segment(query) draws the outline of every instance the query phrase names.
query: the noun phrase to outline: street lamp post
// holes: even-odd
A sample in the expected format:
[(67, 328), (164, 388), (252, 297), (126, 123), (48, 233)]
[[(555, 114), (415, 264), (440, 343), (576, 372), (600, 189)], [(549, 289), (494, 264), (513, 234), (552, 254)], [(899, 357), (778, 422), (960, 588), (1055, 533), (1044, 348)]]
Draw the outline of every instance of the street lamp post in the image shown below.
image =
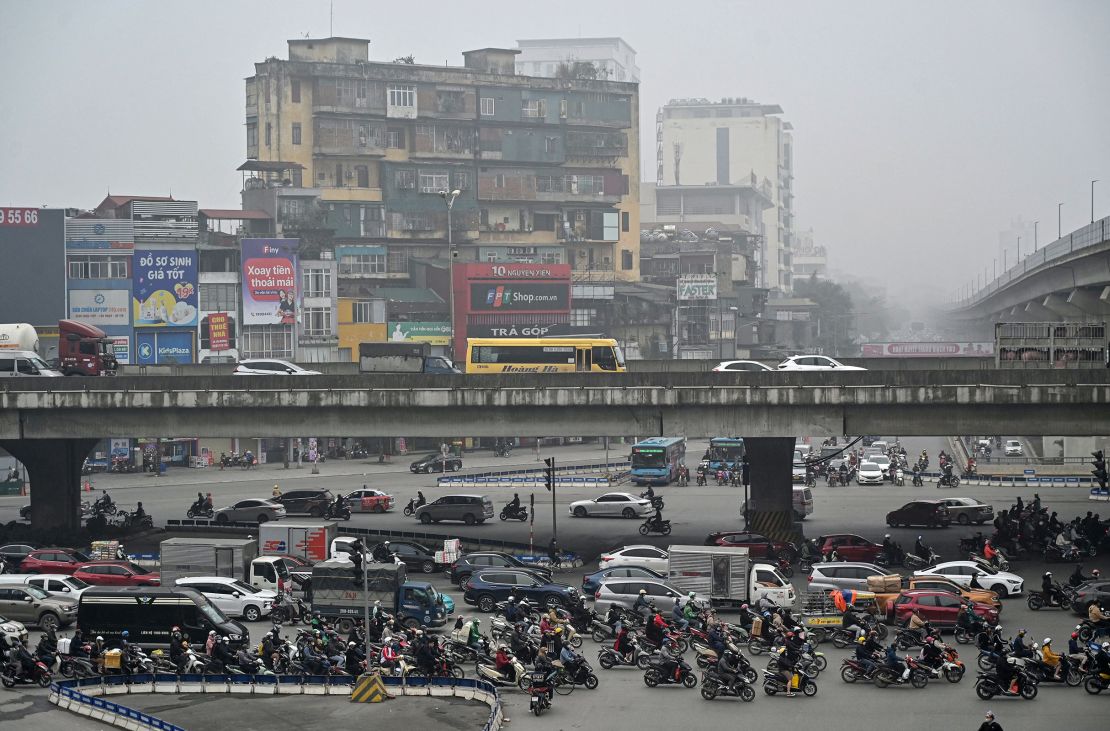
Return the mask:
[(1038, 246), (1038, 227), (1039, 221), (1034, 221), (1034, 253), (1036, 253)]
[(456, 340), (455, 325), (455, 307), (453, 266), (456, 253), (453, 245), (452, 212), (455, 200), (460, 194), (460, 190), (441, 190), (439, 194), (444, 200), (447, 208), (447, 240), (448, 244), (449, 304), (451, 334), (450, 353), (452, 360), (456, 359), (454, 349)]
[(1016, 261), (1020, 262), (1021, 256), (1021, 236), (1017, 236), (1017, 242)]
[(1058, 240), (1062, 237), (1061, 220), (1061, 210), (1063, 203), (1059, 201), (1058, 206)]
[(1094, 189), (1095, 183), (1100, 181), (1096, 179), (1091, 181), (1091, 224), (1094, 220)]

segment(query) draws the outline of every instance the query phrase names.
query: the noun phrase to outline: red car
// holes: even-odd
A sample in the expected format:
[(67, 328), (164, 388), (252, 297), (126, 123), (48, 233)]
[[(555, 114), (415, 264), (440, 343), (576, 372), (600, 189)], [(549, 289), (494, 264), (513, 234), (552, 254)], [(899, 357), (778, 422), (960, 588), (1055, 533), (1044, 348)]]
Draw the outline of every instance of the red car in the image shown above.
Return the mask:
[(77, 570), (73, 572), (73, 576), (91, 585), (104, 586), (160, 586), (160, 575), (128, 561), (94, 561), (82, 564)]
[(786, 558), (791, 562), (797, 557), (797, 548), (791, 543), (787, 542), (775, 541), (761, 534), (744, 531), (727, 531), (708, 534), (703, 545), (714, 546), (745, 547), (749, 549), (749, 555), (753, 558), (767, 558), (771, 553)]
[(826, 536), (819, 536), (816, 542), (819, 552), (823, 555), (835, 548), (840, 561), (853, 562), (875, 563), (879, 555), (883, 553), (883, 546), (854, 534), (831, 534)]
[(893, 605), (894, 619), (900, 623), (905, 622), (915, 610), (922, 619), (929, 621), (934, 627), (955, 627), (960, 608), (966, 604), (971, 605), (975, 613), (992, 625), (998, 622), (999, 612), (991, 605), (963, 599), (959, 596), (950, 592), (931, 590), (908, 590), (902, 592)]
[(19, 572), (29, 574), (67, 574), (72, 575), (81, 564), (90, 561), (90, 557), (77, 550), (64, 548), (44, 548), (31, 551), (22, 561), (19, 565)]

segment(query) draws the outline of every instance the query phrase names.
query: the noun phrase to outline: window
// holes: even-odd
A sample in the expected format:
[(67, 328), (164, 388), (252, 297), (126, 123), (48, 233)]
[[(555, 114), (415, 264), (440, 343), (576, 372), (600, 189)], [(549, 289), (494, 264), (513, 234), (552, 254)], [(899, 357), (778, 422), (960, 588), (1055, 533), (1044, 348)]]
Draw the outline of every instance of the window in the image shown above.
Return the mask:
[(578, 326), (587, 327), (593, 324), (597, 316), (597, 310), (591, 308), (587, 309), (571, 309), (569, 317), (569, 324), (572, 326)]
[(494, 177), (494, 188), (505, 188), (505, 174), (496, 174)]
[(302, 140), (301, 131), (301, 123), (293, 123), (291, 131), (292, 143), (294, 145), (300, 145)]
[(199, 302), (201, 311), (218, 312), (236, 312), (238, 308), (239, 296), (239, 286), (235, 284), (214, 284), (202, 283), (199, 287)]
[(545, 137), (545, 152), (549, 154), (558, 152), (558, 145), (559, 137)]
[(406, 144), (405, 129), (401, 127), (388, 127), (386, 133), (386, 147), (397, 149), (406, 149)]
[(449, 176), (445, 173), (427, 173), (421, 172), (419, 175), (419, 187), (421, 193), (436, 193), (448, 189), (449, 185)]
[(331, 271), (323, 269), (305, 269), (302, 273), (302, 289), (304, 297), (330, 297), (332, 288), (331, 285)]
[(621, 212), (621, 224), (622, 232), (630, 232), (630, 212)]
[(542, 118), (546, 116), (545, 100), (540, 99), (538, 100), (523, 100), (522, 105), (522, 118)]
[(335, 332), (332, 323), (333, 313), (331, 307), (321, 307), (319, 308), (304, 308), (302, 311), (302, 331), (305, 336), (330, 336)]
[(621, 262), (622, 270), (626, 271), (633, 269), (633, 256), (631, 250), (621, 250)]
[(534, 230), (539, 231), (554, 231), (557, 223), (557, 214), (543, 213), (535, 213), (533, 216)]
[(390, 251), (388, 254), (388, 271), (393, 272), (408, 272), (409, 256), (407, 250), (400, 250), (398, 251)]
[(261, 325), (259, 326), (245, 326), (242, 331), (242, 336), (240, 342), (241, 358), (280, 358), (287, 359), (293, 357), (293, 346), (292, 327), (285, 325)]
[(402, 169), (395, 172), (395, 186), (400, 190), (415, 190), (417, 181), (416, 171), (411, 169)]
[[(386, 272), (386, 254), (366, 254), (364, 255), (346, 255), (341, 257), (340, 262), (341, 269), (344, 273), (355, 274), (378, 274)], [(361, 320), (362, 323), (370, 320)]]
[(247, 130), (247, 145), (249, 151), (257, 151), (258, 143), (258, 130), (257, 123), (248, 123), (246, 128)]
[(434, 226), (429, 214), (422, 212), (407, 212), (402, 214), (402, 221), (401, 225), (403, 230), (412, 231), (419, 231), (434, 230)]
[(494, 116), (496, 108), (495, 98), (491, 97), (482, 97), (480, 100), (480, 116)]
[(367, 165), (356, 165), (355, 169), (357, 180), (357, 186), (361, 188), (366, 188), (370, 187), (369, 180), (369, 170)]
[(410, 85), (392, 85), (387, 88), (388, 94), (388, 102), (389, 106), (402, 107), (415, 107), (415, 87)]
[(299, 80), (291, 80), (291, 101), (294, 103), (301, 103), (301, 86)]
[(265, 128), (265, 144), (267, 147), (271, 146), (272, 138), (272, 124), (267, 121)]
[(561, 252), (558, 250), (546, 250), (540, 253), (540, 263), (549, 264), (563, 264)]
[(130, 256), (79, 255), (68, 256), (69, 279), (130, 279), (129, 264)]
[(452, 174), (453, 188), (461, 191), (471, 189), (472, 185), (472, 174), (468, 171), (456, 171)]
[(357, 301), (353, 303), (352, 315), (353, 323), (373, 323), (372, 308), (373, 303), (369, 301)]

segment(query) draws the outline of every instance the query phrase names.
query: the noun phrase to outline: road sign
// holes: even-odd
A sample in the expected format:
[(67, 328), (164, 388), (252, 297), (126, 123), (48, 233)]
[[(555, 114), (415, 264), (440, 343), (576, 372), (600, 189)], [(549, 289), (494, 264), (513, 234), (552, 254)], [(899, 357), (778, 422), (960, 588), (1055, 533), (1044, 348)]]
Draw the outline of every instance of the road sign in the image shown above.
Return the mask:
[(1026, 468), (1023, 473), (1027, 476), (1032, 476), (1036, 474), (1036, 473), (1035, 469), (1030, 468)]

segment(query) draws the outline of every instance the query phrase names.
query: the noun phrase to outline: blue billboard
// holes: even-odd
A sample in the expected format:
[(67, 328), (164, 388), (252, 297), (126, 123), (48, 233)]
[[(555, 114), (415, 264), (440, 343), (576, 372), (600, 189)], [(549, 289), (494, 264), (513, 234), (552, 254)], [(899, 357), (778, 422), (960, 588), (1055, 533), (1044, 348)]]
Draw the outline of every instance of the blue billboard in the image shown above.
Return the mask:
[(153, 331), (138, 331), (136, 335), (136, 362), (141, 365), (170, 364), (185, 364), (194, 362), (194, 335), (193, 331), (181, 332)]
[(198, 296), (197, 251), (181, 250), (153, 250), (141, 249), (135, 251), (133, 262), (133, 291), (134, 327), (196, 327), (199, 321)]

